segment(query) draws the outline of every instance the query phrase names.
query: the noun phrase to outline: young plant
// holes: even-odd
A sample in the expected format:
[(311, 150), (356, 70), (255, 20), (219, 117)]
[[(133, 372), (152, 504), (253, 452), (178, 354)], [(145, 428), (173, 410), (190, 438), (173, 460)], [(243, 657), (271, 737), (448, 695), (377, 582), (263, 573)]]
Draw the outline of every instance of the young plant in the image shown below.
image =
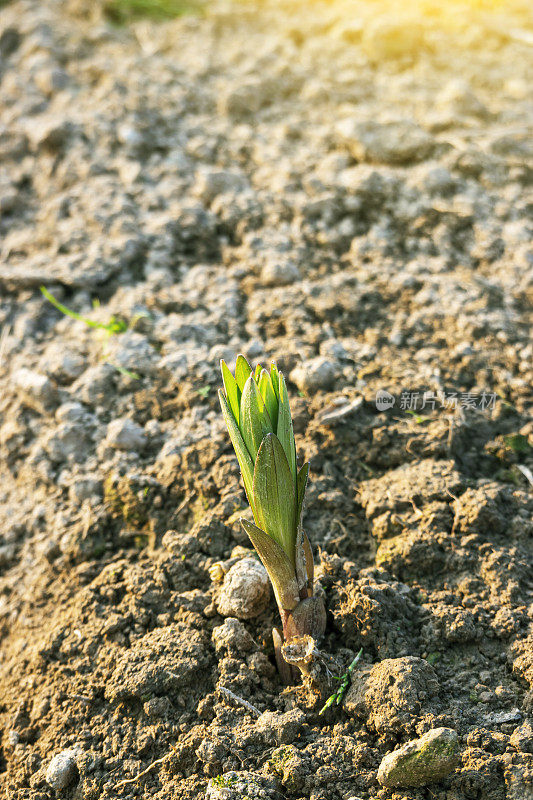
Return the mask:
[(339, 678), (335, 678), (340, 681), (340, 683), (337, 689), (327, 700), (319, 712), (321, 716), (328, 708), (334, 704), (339, 705), (342, 701), (349, 684), (352, 673), (361, 657), (363, 652), (363, 648), (361, 648), (344, 673)]
[[(68, 308), (54, 297), (45, 286), (41, 286), (40, 289), (43, 295), (58, 311), (71, 318), (82, 322), (92, 329), (104, 331), (106, 337), (122, 334), (129, 328), (125, 321), (112, 316), (107, 323), (98, 322), (87, 318)], [(136, 373), (126, 369), (116, 364), (108, 362), (112, 366), (120, 373), (132, 379), (139, 380), (140, 376)]]
[[(221, 366), (225, 391), (218, 390), (222, 411), (240, 467), (246, 493), (253, 515), (255, 524), (245, 519), (241, 522), (269, 575), (280, 613), (285, 644), (284, 653), (289, 644), (296, 645), (300, 639), (314, 640), (323, 634), (325, 627), (325, 611), (322, 599), (313, 595), (314, 564), (309, 540), (301, 526), (302, 509), (310, 464), (297, 468), (292, 420), (284, 377), (273, 362), (269, 374), (259, 364), (254, 372), (243, 355), (238, 355), (234, 376), (223, 360)], [(283, 659), (281, 634), (275, 628), (273, 634), (277, 663), (283, 678), (289, 683), (292, 676), (291, 666)]]

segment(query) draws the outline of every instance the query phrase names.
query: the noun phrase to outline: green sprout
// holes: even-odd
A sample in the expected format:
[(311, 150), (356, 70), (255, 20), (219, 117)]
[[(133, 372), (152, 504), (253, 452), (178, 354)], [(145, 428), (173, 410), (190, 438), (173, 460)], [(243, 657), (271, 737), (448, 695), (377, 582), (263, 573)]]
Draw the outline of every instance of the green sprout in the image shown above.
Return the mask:
[(200, 12), (202, 4), (196, 0), (104, 0), (104, 14), (115, 24), (125, 24), (133, 20), (144, 18), (160, 21), (171, 19), (187, 13)]
[(343, 675), (336, 679), (340, 681), (340, 684), (337, 690), (329, 697), (324, 705), (319, 712), (321, 716), (326, 710), (328, 708), (335, 704), (340, 705), (349, 684), (351, 674), (361, 657), (363, 652), (363, 648), (361, 648)]
[[(107, 336), (117, 335), (123, 333), (127, 330), (128, 326), (126, 322), (112, 315), (107, 323), (98, 322), (87, 318), (68, 308), (53, 296), (49, 290), (45, 287), (41, 285), (40, 290), (44, 297), (59, 311), (66, 316), (82, 322), (90, 328), (104, 331)], [(139, 380), (140, 376), (138, 374), (116, 364), (111, 364), (118, 372), (132, 379)], [(95, 302), (95, 307), (99, 307), (99, 302)]]
[[(303, 637), (317, 638), (323, 634), (325, 627), (325, 612), (322, 599), (313, 595), (314, 565), (310, 543), (300, 523), (309, 470), (308, 462), (298, 469), (292, 420), (284, 377), (273, 362), (269, 373), (258, 364), (254, 372), (243, 355), (238, 355), (234, 376), (224, 361), (220, 361), (225, 392), (218, 390), (223, 414), (240, 467), (245, 490), (254, 518), (254, 523), (242, 518), (241, 522), (270, 577), (282, 621), (285, 644)], [(281, 635), (275, 629), (273, 633), (277, 661), (283, 678), (288, 681), (291, 671), (281, 652)]]

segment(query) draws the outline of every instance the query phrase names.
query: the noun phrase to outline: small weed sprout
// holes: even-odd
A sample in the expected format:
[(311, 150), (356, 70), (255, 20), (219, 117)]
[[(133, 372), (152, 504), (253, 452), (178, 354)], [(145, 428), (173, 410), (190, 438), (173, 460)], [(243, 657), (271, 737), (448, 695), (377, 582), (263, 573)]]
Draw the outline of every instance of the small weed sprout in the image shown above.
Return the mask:
[[(322, 598), (313, 595), (314, 564), (310, 543), (300, 523), (309, 469), (307, 462), (298, 470), (292, 420), (284, 377), (273, 362), (269, 373), (258, 364), (254, 372), (243, 355), (238, 355), (234, 376), (223, 360), (221, 364), (224, 391), (218, 390), (223, 414), (240, 467), (245, 490), (254, 518), (254, 523), (241, 518), (242, 525), (269, 574), (281, 617), (285, 646), (307, 639), (316, 639), (324, 633), (326, 617)], [(280, 632), (274, 629), (273, 634), (277, 663), (284, 681), (290, 682), (294, 673), (282, 654), (282, 640)]]
[(202, 3), (198, 0), (105, 0), (103, 6), (105, 15), (113, 23), (121, 25), (139, 19), (146, 18), (156, 21), (165, 21), (189, 13), (199, 13), (202, 9)]
[(333, 705), (339, 705), (342, 701), (350, 680), (351, 674), (362, 656), (363, 649), (361, 648), (343, 675), (336, 679), (340, 681), (338, 689), (326, 700), (326, 702), (319, 712), (321, 716), (326, 710), (328, 708)]
[[(41, 286), (40, 289), (43, 295), (55, 308), (66, 316), (81, 322), (93, 329), (104, 331), (107, 337), (124, 333), (128, 328), (128, 324), (123, 320), (112, 315), (107, 323), (98, 322), (87, 318), (68, 308), (55, 298), (46, 287)], [(141, 379), (139, 375), (120, 366), (109, 362), (116, 370), (127, 377), (137, 380)], [(100, 305), (96, 302), (96, 306)]]

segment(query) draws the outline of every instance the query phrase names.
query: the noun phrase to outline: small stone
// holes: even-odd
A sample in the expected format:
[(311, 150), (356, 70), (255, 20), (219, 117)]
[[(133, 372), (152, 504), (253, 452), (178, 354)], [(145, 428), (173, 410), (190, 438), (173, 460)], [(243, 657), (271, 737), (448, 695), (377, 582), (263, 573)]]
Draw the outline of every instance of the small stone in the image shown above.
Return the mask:
[(58, 152), (64, 147), (68, 140), (72, 135), (75, 129), (73, 124), (67, 120), (60, 121), (53, 115), (49, 117), (45, 116), (39, 119), (32, 118), (31, 123), (28, 128), (28, 134), (35, 148), (37, 148), (54, 153)]
[(428, 662), (420, 658), (408, 656), (406, 657), (384, 659), (370, 668), (359, 670), (352, 678), (352, 684), (345, 697), (344, 706), (347, 713), (365, 719), (369, 727), (381, 735), (388, 733), (398, 733), (422, 715), (435, 711), (435, 698), (439, 689), (436, 673)]
[(345, 420), (353, 415), (363, 405), (363, 397), (357, 397), (351, 401), (345, 396), (337, 398), (316, 416), (321, 425), (328, 427), (333, 426)]
[(212, 640), (215, 646), (215, 650), (217, 654), (225, 651), (242, 654), (253, 649), (254, 643), (252, 638), (242, 623), (238, 619), (231, 617), (227, 617), (223, 624), (218, 626), (213, 629)]
[(468, 342), (461, 342), (453, 349), (452, 354), (453, 357), (460, 358), (472, 355), (474, 351), (470, 343)]
[(262, 269), (261, 278), (264, 283), (269, 286), (284, 286), (296, 282), (300, 277), (300, 273), (296, 264), (291, 261), (282, 261), (277, 259), (273, 259), (266, 262)]
[(62, 422), (50, 431), (44, 439), (43, 444), (45, 450), (53, 463), (61, 463), (65, 461), (73, 461), (80, 463), (86, 459), (90, 443), (90, 438), (87, 426), (82, 423), (78, 423)]
[(21, 35), (17, 28), (9, 26), (10, 27), (5, 28), (0, 37), (0, 58), (7, 58), (15, 52), (20, 46), (22, 39)]
[(172, 705), (168, 697), (152, 697), (144, 703), (143, 710), (150, 719), (164, 719), (169, 716), (172, 711)]
[(88, 405), (93, 405), (106, 402), (113, 394), (115, 383), (116, 369), (106, 363), (102, 363), (86, 369), (71, 387), (71, 391), (72, 395)]
[(50, 377), (54, 379), (61, 384), (68, 384), (77, 379), (83, 372), (86, 367), (86, 359), (81, 355), (73, 350), (69, 350), (64, 343), (52, 343), (46, 350), (40, 362), (41, 369)]
[(77, 402), (67, 402), (62, 404), (56, 409), (55, 416), (58, 423), (79, 423), (87, 417), (87, 412), (81, 404)]
[(144, 143), (144, 138), (141, 131), (131, 125), (125, 123), (118, 126), (116, 133), (117, 141), (121, 144), (131, 149), (141, 148)]
[(206, 204), (210, 204), (216, 197), (222, 194), (236, 194), (247, 189), (249, 185), (247, 178), (243, 175), (235, 172), (223, 171), (207, 171), (200, 174), (198, 181), (195, 187), (195, 192)]
[(525, 722), (515, 729), (511, 735), (510, 739), (510, 743), (513, 747), (522, 752), (533, 754), (533, 730), (532, 726), (529, 722)]
[(218, 613), (226, 617), (236, 617), (240, 619), (247, 619), (255, 617), (263, 611), (268, 603), (270, 592), (269, 578), (265, 568), (257, 559), (250, 557), (242, 559), (232, 566), (226, 575), (222, 589), (217, 602)]
[(13, 380), (14, 384), (21, 394), (31, 401), (34, 401), (43, 408), (49, 408), (54, 405), (57, 400), (57, 390), (51, 381), (47, 376), (25, 368), (21, 368), (16, 371), (13, 376)]
[(436, 103), (437, 107), (452, 114), (454, 118), (461, 117), (476, 117), (485, 118), (487, 115), (487, 109), (474, 93), (471, 88), (465, 80), (458, 78), (449, 82), (439, 94), (436, 99)]
[(385, 786), (393, 788), (424, 786), (441, 781), (450, 774), (459, 762), (459, 750), (457, 732), (448, 728), (436, 728), (429, 731), (420, 738), (412, 741), (385, 756), (380, 765), (377, 776), (380, 783)]
[(217, 776), (209, 781), (204, 800), (241, 800), (245, 797), (249, 800), (279, 800), (280, 794), (273, 777), (246, 771), (230, 771)]
[(391, 18), (378, 17), (364, 27), (362, 38), (362, 45), (363, 49), (372, 61), (380, 62), (384, 60), (416, 56), (425, 46), (425, 31), (419, 21), (412, 19), (399, 19), (395, 16)]
[(441, 166), (437, 166), (428, 170), (424, 182), (424, 186), (429, 192), (446, 196), (452, 194), (455, 190), (456, 186), (456, 182), (449, 170)]
[(71, 499), (75, 502), (82, 502), (85, 500), (92, 498), (101, 498), (103, 494), (103, 485), (101, 480), (96, 476), (87, 475), (74, 481), (70, 487), (69, 492)]
[(273, 741), (277, 744), (288, 744), (292, 743), (300, 731), (305, 719), (305, 714), (299, 709), (295, 708), (285, 713), (266, 711), (257, 719), (256, 724), (257, 730), (266, 735), (268, 739)]
[(436, 148), (436, 140), (428, 133), (410, 120), (399, 120), (382, 123), (374, 121), (359, 122), (353, 118), (348, 118), (341, 121), (337, 126), (338, 134), (354, 157), (361, 161), (389, 164), (406, 164), (419, 162), (431, 156)]
[(331, 389), (338, 372), (337, 365), (331, 360), (322, 356), (320, 356), (304, 362), (293, 369), (290, 375), (291, 380), (296, 384), (301, 391), (308, 392), (312, 392), (320, 389), (325, 390)]
[(20, 740), (20, 735), (17, 730), (12, 729), (8, 731), (7, 739), (8, 745), (11, 747), (16, 747)]
[(46, 771), (46, 781), (54, 790), (59, 791), (66, 789), (71, 784), (78, 779), (78, 769), (76, 763), (77, 749), (68, 749), (59, 753), (53, 757)]
[(146, 436), (142, 427), (129, 418), (112, 420), (107, 427), (106, 443), (111, 447), (119, 450), (128, 451), (139, 451), (143, 449), (146, 443)]
[(248, 118), (258, 112), (264, 103), (266, 98), (265, 86), (258, 80), (251, 80), (246, 83), (240, 83), (236, 86), (229, 89), (226, 93), (221, 96), (218, 104), (220, 112), (236, 118)]

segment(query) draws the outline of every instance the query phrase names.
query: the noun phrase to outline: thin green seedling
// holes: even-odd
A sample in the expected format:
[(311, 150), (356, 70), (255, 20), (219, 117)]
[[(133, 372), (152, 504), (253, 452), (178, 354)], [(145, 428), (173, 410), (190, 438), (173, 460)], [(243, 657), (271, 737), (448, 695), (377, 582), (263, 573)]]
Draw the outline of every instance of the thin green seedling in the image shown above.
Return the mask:
[[(45, 286), (41, 286), (40, 290), (44, 297), (59, 311), (63, 314), (75, 320), (80, 321), (92, 329), (104, 331), (108, 337), (114, 335), (118, 335), (125, 332), (128, 328), (127, 322), (112, 315), (107, 323), (98, 322), (87, 318), (70, 309), (55, 298)], [(125, 368), (111, 362), (107, 362), (120, 373), (128, 377), (136, 380), (140, 380), (140, 375)], [(99, 303), (94, 304), (97, 307)]]
[(406, 413), (412, 416), (417, 424), (423, 424), (432, 420), (432, 417), (418, 415), (415, 411), (408, 409), (406, 409)]
[(326, 702), (319, 712), (320, 716), (330, 707), (334, 704), (338, 706), (342, 701), (349, 684), (352, 672), (362, 656), (363, 648), (361, 648), (343, 675), (339, 677), (334, 677), (335, 680), (339, 680), (340, 684), (338, 688), (326, 701)]
[(71, 318), (81, 322), (94, 329), (100, 329), (106, 331), (108, 335), (114, 335), (122, 333), (126, 331), (128, 326), (126, 322), (113, 316), (110, 319), (108, 323), (104, 323), (92, 320), (85, 317), (70, 309), (64, 305), (52, 295), (47, 288), (41, 285), (40, 289), (45, 298), (58, 310), (65, 315)]
[(156, 21), (164, 21), (187, 14), (194, 13), (199, 14), (202, 10), (202, 3), (197, 0), (105, 0), (104, 5), (104, 13), (113, 24), (122, 25), (135, 20), (144, 18)]

